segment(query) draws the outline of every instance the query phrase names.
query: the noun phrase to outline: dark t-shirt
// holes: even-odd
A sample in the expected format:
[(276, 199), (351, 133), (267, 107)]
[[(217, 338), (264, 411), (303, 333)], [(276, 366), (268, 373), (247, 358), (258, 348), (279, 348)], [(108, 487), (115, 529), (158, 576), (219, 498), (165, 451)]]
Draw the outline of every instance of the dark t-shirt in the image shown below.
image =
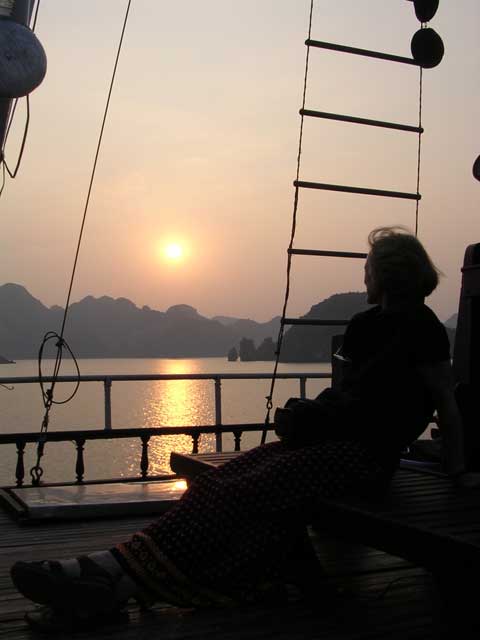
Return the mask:
[(426, 428), (435, 408), (431, 397), (418, 373), (418, 367), (450, 360), (448, 336), (444, 327), (430, 308), (421, 304), (406, 311), (385, 311), (378, 306), (356, 315), (349, 324), (345, 333), (342, 354), (351, 361), (345, 368), (342, 389), (350, 394), (354, 399), (356, 410), (359, 439), (373, 441), (391, 449), (402, 449), (418, 437)]

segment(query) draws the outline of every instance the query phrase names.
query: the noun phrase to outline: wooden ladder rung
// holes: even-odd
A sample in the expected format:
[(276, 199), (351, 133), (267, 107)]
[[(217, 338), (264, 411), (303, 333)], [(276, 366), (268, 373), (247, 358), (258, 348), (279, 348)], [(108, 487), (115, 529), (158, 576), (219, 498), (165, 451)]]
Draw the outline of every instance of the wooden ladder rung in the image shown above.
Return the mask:
[(304, 181), (294, 181), (294, 186), (303, 188), (334, 191), (367, 195), (380, 196), (413, 200), (421, 200), (421, 194), (384, 190), (338, 185)]
[(366, 259), (368, 254), (366, 253), (354, 252), (332, 251), (321, 250), (299, 249), (295, 249), (291, 248), (293, 249), (288, 249), (288, 254), (293, 255), (306, 255), (317, 256), (336, 257), (349, 258)]
[(411, 65), (415, 66), (419, 66), (418, 62), (411, 58), (404, 57), (381, 52), (358, 48), (342, 45), (309, 39), (306, 39), (305, 44), (310, 47), (325, 49), (330, 50), (379, 59)]
[(348, 324), (350, 320), (324, 320), (312, 318), (311, 319), (305, 318), (285, 318), (280, 322), (284, 325), (292, 325), (315, 326), (343, 326)]
[(300, 109), (300, 115), (311, 117), (333, 120), (371, 126), (418, 133), (423, 133), (424, 131), (423, 127), (414, 126), (377, 120), (332, 113), (306, 109)]

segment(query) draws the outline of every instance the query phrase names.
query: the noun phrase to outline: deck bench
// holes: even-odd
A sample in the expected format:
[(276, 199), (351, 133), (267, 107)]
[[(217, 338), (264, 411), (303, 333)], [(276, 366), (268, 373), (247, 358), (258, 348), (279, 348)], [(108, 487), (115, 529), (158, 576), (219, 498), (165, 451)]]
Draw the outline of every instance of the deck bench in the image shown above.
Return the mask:
[[(454, 631), (456, 638), (478, 637), (480, 622), (475, 620), (476, 606), (476, 590), (471, 588), (480, 572), (480, 490), (467, 490), (459, 487), (445, 475), (427, 472), (420, 467), (414, 469), (408, 460), (395, 473), (388, 491), (373, 498), (346, 497), (341, 499), (319, 499), (314, 507), (318, 515), (311, 524), (328, 532), (339, 538), (353, 541), (405, 559), (428, 570), (434, 579), (439, 603), (436, 614), (440, 617), (439, 626), (448, 638)], [(172, 452), (171, 457), (172, 470), (189, 481), (200, 473), (219, 466), (239, 455), (235, 452), (200, 454), (184, 454)]]
[[(338, 535), (348, 537), (347, 532), (352, 531), (357, 541), (419, 564), (433, 571), (437, 570), (440, 558), (445, 565), (469, 562), (478, 555), (480, 565), (480, 489), (464, 489), (455, 485), (451, 479), (442, 474), (427, 472), (420, 466), (416, 470), (406, 460), (395, 473), (388, 491), (373, 498), (346, 497), (341, 499), (318, 499), (319, 525), (327, 528)], [(221, 465), (239, 455), (239, 452), (196, 454), (184, 454), (172, 452), (170, 464), (174, 472), (190, 481), (198, 474)]]

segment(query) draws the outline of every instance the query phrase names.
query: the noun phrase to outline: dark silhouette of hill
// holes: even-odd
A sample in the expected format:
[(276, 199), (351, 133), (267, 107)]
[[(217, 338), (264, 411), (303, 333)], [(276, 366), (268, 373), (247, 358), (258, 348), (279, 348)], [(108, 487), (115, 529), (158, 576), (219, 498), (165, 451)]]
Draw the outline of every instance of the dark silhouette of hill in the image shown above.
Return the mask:
[[(281, 354), (281, 361), (286, 362), (322, 362), (329, 361), (331, 356), (331, 339), (333, 335), (343, 334), (346, 328), (342, 326), (324, 327), (294, 326), (285, 334)], [(354, 292), (335, 294), (315, 305), (301, 318), (313, 318), (325, 320), (348, 320), (355, 314), (368, 308), (366, 300), (366, 293)]]
[(215, 320), (230, 328), (243, 337), (247, 337), (259, 343), (267, 338), (277, 337), (280, 324), (280, 316), (276, 316), (271, 320), (265, 323), (259, 323), (250, 319), (242, 319), (225, 316), (216, 316), (211, 320)]
[(61, 312), (49, 309), (36, 299), (22, 286), (14, 284), (6, 284), (0, 287), (0, 350), (5, 357), (12, 359), (19, 359), (36, 357), (42, 339), (45, 332), (53, 327), (58, 328), (61, 317)]
[[(147, 306), (140, 308), (126, 298), (115, 299), (105, 296), (98, 298), (88, 296), (71, 305), (65, 332), (65, 337), (77, 357), (193, 357), (222, 356), (244, 336), (254, 339), (261, 339), (276, 332), (278, 327), (278, 318), (266, 323), (235, 319), (229, 327), (218, 321), (201, 316), (194, 308), (188, 305), (174, 305), (165, 312), (153, 310)], [(47, 330), (60, 331), (63, 309), (57, 306), (48, 308), (35, 298), (22, 286), (15, 284), (0, 285), (0, 351), (5, 357), (15, 359), (36, 358), (42, 338)]]
[[(345, 328), (341, 326), (327, 327), (309, 327), (294, 326), (285, 334), (280, 361), (293, 362), (299, 361), (304, 362), (323, 362), (330, 361), (331, 355), (331, 340), (334, 335), (343, 335)], [(351, 292), (333, 295), (322, 302), (313, 306), (303, 318), (308, 318), (348, 320), (357, 313), (367, 309), (366, 292)], [(452, 356), (455, 339), (455, 329), (446, 325)]]
[(239, 320), (239, 318), (228, 316), (217, 315), (211, 319), (217, 321), (226, 326), (230, 326), (231, 325)]
[[(228, 318), (227, 323), (201, 316), (193, 307), (183, 304), (172, 306), (164, 312), (154, 310), (147, 306), (140, 308), (126, 298), (115, 299), (105, 296), (98, 298), (88, 296), (71, 306), (64, 335), (76, 357), (192, 357), (225, 356), (232, 347), (239, 349), (242, 338), (249, 340), (254, 347), (247, 359), (273, 360), (279, 324), (279, 317), (263, 324), (247, 319)], [(6, 358), (13, 360), (37, 357), (40, 344), (46, 331), (60, 331), (63, 309), (57, 306), (48, 308), (35, 298), (22, 286), (15, 284), (0, 285), (0, 353)], [(281, 359), (285, 362), (302, 362), (329, 361), (331, 336), (343, 332), (344, 327), (306, 327), (292, 326), (285, 334)], [(346, 319), (367, 307), (364, 293), (353, 292), (334, 295), (312, 307), (303, 318)]]
[(444, 324), (447, 328), (454, 329), (456, 328), (458, 319), (458, 313), (455, 313), (447, 319)]

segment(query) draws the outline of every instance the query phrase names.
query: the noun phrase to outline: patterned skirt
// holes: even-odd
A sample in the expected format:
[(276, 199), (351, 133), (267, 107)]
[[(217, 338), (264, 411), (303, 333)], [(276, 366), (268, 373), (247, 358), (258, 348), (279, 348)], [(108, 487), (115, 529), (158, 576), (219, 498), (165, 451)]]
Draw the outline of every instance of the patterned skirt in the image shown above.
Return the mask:
[(328, 441), (317, 445), (292, 450), (280, 442), (270, 443), (250, 450), (220, 467), (200, 474), (186, 491), (181, 500), (157, 520), (111, 550), (127, 572), (148, 596), (180, 606), (207, 606), (257, 600), (273, 586), (288, 580), (288, 574), (305, 533), (305, 526), (314, 514), (318, 523), (319, 514), (314, 499), (321, 497), (334, 498), (354, 492), (370, 492), (384, 486), (389, 481), (393, 468), (392, 461), (384, 460), (360, 443), (351, 441)]

